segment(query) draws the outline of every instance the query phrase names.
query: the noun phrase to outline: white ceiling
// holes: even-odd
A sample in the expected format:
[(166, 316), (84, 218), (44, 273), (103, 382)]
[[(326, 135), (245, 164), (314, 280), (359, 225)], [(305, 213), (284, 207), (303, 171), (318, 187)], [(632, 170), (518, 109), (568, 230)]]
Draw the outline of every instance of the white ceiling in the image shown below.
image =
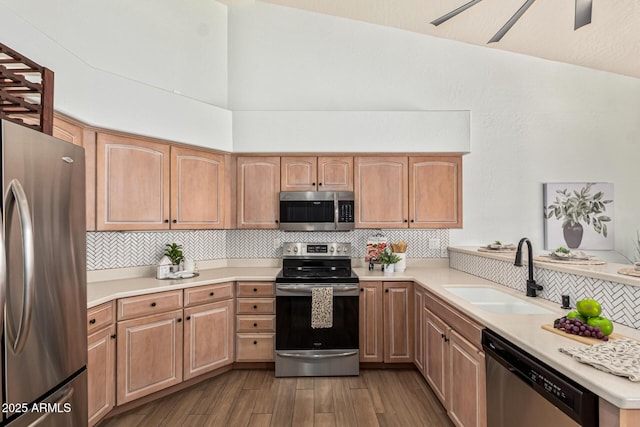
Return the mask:
[[(458, 15), (436, 27), (430, 22), (468, 2), (470, 0), (260, 0), (265, 2), (378, 24), (460, 41), (583, 66), (629, 76), (640, 78), (640, 0), (592, 0), (592, 22), (574, 31), (575, 0), (536, 0), (505, 36), (498, 43), (486, 44), (490, 39), (523, 4), (526, 0), (483, 0)], [(245, 0), (220, 0), (225, 3), (248, 2)]]

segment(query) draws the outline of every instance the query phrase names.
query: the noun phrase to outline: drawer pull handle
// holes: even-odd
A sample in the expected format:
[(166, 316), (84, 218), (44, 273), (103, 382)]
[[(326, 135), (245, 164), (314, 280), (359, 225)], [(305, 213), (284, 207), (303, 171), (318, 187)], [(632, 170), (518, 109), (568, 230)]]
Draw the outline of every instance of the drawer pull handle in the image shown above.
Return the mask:
[(110, 337), (111, 339), (115, 339), (116, 338), (116, 334), (112, 334)]
[(96, 319), (94, 319), (96, 318), (92, 319), (88, 322), (93, 325), (94, 324), (96, 323)]
[(257, 305), (253, 305), (253, 308), (256, 309), (259, 307)]
[(209, 296), (214, 296), (215, 294), (215, 292), (210, 292)]
[(253, 344), (256, 345), (257, 345), (257, 341), (253, 341)]
[(253, 326), (256, 327), (258, 326), (257, 323), (254, 323)]
[(187, 320), (191, 320), (191, 316), (187, 316), (186, 319)]

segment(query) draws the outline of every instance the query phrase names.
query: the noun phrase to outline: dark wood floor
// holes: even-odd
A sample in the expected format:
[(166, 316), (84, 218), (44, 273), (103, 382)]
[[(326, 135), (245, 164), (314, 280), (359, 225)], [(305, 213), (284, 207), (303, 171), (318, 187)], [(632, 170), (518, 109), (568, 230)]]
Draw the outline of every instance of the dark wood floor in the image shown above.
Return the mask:
[(233, 370), (172, 395), (165, 397), (102, 422), (99, 427), (166, 426), (222, 426), (226, 427), (249, 426), (312, 426), (415, 427), (419, 426), (440, 427), (452, 426), (443, 408), (418, 371), (405, 369), (378, 370), (361, 370), (359, 377), (275, 378), (273, 370)]

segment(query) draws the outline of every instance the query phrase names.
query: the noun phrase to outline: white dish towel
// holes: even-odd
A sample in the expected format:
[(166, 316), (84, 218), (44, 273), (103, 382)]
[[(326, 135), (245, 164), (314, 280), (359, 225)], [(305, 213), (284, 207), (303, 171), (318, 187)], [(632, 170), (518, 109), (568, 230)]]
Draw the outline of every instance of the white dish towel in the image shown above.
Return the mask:
[(559, 348), (559, 351), (570, 355), (580, 362), (591, 365), (597, 369), (616, 375), (626, 377), (633, 382), (640, 381), (640, 342), (625, 338), (620, 338), (615, 340), (593, 345), (588, 347), (568, 348)]
[(333, 325), (333, 288), (329, 286), (327, 287), (316, 287), (312, 288), (312, 301), (311, 322), (311, 326), (313, 329), (324, 328), (331, 328)]

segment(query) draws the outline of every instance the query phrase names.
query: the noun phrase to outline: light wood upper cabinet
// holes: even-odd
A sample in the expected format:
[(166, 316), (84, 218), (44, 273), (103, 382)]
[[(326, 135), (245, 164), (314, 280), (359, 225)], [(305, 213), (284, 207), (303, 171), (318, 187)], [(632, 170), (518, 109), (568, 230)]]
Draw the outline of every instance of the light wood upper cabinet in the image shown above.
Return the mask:
[(280, 157), (241, 156), (237, 158), (237, 228), (245, 228), (274, 229), (278, 228), (279, 212), (280, 168)]
[(97, 206), (97, 230), (128, 230), (169, 229), (170, 189), (169, 185), (170, 173), (170, 145), (105, 133), (97, 133), (97, 186), (96, 190)]
[(171, 150), (171, 229), (205, 229), (223, 228), (225, 224), (225, 210), (230, 202), (229, 194), (227, 190), (225, 170), (225, 156), (214, 153), (173, 146)]
[(314, 157), (290, 156), (281, 158), (281, 191), (353, 191), (353, 157), (345, 156), (330, 156)]
[(424, 156), (422, 157), (409, 157), (409, 228), (462, 228), (462, 167), (461, 156)]
[(360, 283), (359, 310), (359, 340), (360, 362), (384, 362), (384, 325), (383, 302), (383, 287), (382, 282), (374, 282), (364, 281)]
[(408, 157), (355, 157), (354, 162), (355, 206), (355, 228), (406, 228), (408, 221), (408, 177), (407, 173)]
[(92, 231), (96, 229), (96, 200), (95, 196), (96, 182), (96, 132), (86, 128), (80, 123), (56, 113), (53, 120), (53, 136), (76, 145), (83, 147), (85, 150), (85, 171), (86, 205), (86, 226), (87, 231)]

